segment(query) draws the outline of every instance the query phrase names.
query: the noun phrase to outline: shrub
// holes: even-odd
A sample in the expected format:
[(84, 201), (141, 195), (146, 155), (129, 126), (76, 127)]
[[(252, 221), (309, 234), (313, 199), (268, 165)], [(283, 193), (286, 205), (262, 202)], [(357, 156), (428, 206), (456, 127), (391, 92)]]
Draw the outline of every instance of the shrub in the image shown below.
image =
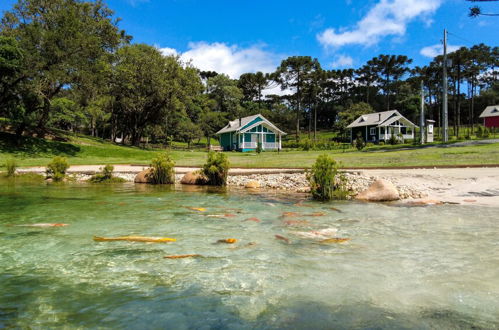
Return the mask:
[(369, 142), (368, 143), (367, 142), (365, 146), (369, 148), (369, 147), (373, 147), (375, 145), (373, 143)]
[(17, 167), (17, 163), (16, 163), (15, 159), (8, 159), (5, 164), (6, 168), (6, 175), (7, 177), (11, 177), (15, 176)]
[(389, 144), (392, 145), (396, 145), (398, 142), (397, 137), (393, 134), (391, 134), (390, 139), (388, 141)]
[(345, 177), (338, 172), (338, 163), (328, 155), (324, 154), (319, 156), (312, 167), (311, 172), (307, 174), (307, 178), (310, 184), (311, 192), (314, 199), (325, 201), (335, 199), (347, 199), (348, 193), (345, 188)]
[(227, 182), (227, 178), (229, 169), (229, 162), (226, 155), (222, 153), (218, 153), (210, 152), (208, 155), (207, 162), (203, 165), (202, 169), (202, 173), (207, 179), (207, 184), (217, 186), (225, 186)]
[(308, 139), (304, 139), (301, 143), (301, 148), (305, 151), (310, 151), (308, 150), (313, 149), (313, 145), (312, 141)]
[(151, 173), (149, 174), (150, 182), (153, 184), (173, 184), (175, 180), (175, 176), (174, 169), (175, 164), (170, 158), (168, 154), (163, 154), (153, 159), (150, 165), (152, 169)]
[(259, 141), (258, 140), (256, 151), (257, 154), (260, 154), (262, 151), (262, 143)]
[(359, 134), (356, 139), (354, 145), (355, 143), (355, 146), (359, 151), (363, 149), (364, 149), (365, 145), (365, 143), (361, 135)]
[(380, 141), (379, 144), (380, 146), (384, 146), (385, 144), (385, 142), (384, 141)]
[(113, 176), (114, 166), (110, 165), (106, 165), (102, 170), (102, 172), (94, 175), (89, 179), (90, 182), (95, 183), (101, 183), (105, 182), (109, 183), (113, 182), (114, 183), (124, 182), (126, 181), (122, 178), (116, 177)]
[(46, 172), (46, 177), (51, 179), (55, 181), (61, 181), (65, 178), (66, 172), (69, 167), (69, 165), (66, 158), (57, 156), (53, 158), (53, 160), (47, 165)]

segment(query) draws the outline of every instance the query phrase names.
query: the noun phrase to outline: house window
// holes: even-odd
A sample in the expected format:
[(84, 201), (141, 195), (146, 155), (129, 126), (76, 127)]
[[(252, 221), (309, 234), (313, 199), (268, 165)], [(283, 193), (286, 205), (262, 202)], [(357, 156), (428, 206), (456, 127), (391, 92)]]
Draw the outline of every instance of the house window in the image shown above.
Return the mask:
[(371, 127), (370, 130), (370, 135), (376, 135), (376, 128), (375, 127)]
[(380, 134), (384, 134), (385, 133), (385, 129), (386, 128), (382, 127), (380, 129)]
[(407, 131), (407, 128), (405, 127), (401, 127), (401, 134), (405, 135)]

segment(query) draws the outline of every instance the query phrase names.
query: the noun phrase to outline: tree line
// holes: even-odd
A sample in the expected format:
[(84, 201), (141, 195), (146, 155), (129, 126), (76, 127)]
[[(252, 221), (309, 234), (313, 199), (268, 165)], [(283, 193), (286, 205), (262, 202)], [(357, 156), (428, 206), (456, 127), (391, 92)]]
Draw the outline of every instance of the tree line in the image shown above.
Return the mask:
[[(411, 67), (413, 60), (403, 55), (378, 55), (357, 69), (329, 70), (322, 68), (318, 60), (309, 56), (295, 56), (284, 59), (273, 73), (245, 73), (235, 80), (222, 73), (200, 70), (176, 56), (165, 56), (154, 46), (132, 42), (132, 37), (120, 29), (112, 11), (102, 1), (62, 0), (18, 0), (11, 10), (4, 13), (0, 23), (0, 117), (5, 127), (19, 136), (26, 134), (46, 135), (53, 128), (84, 133), (138, 146), (144, 139), (158, 143), (168, 143), (173, 140), (191, 143), (205, 136), (210, 141), (216, 131), (235, 118), (260, 113), (298, 138), (303, 130), (313, 139), (317, 130), (334, 129), (340, 138), (351, 120), (363, 113), (396, 109), (413, 122), (418, 122), (421, 81), (425, 89), (428, 117), (439, 122), (442, 97), (442, 56), (437, 56), (425, 67)], [(455, 125), (455, 135), (462, 134), (458, 127), (477, 123), (479, 112), (487, 105), (499, 103), (499, 48), (480, 44), (469, 48), (463, 47), (450, 54), (448, 64), (450, 125)]]

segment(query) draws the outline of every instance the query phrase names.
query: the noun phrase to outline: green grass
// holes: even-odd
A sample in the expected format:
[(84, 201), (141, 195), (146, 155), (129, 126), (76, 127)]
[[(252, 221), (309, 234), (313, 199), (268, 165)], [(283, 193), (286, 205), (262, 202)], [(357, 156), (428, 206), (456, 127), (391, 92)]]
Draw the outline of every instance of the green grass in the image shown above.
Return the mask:
[[(462, 165), (499, 164), (499, 144), (489, 144), (461, 147), (452, 147), (420, 148), (412, 146), (409, 150), (397, 150), (395, 146), (374, 147), (370, 150), (360, 152), (349, 149), (344, 151), (340, 149), (329, 151), (302, 151), (264, 152), (260, 154), (232, 152), (227, 153), (232, 167), (275, 167), (296, 168), (311, 167), (318, 155), (326, 153), (342, 163), (343, 167), (386, 167), (409, 166)], [(112, 164), (149, 164), (152, 159), (165, 150), (159, 149), (145, 149), (117, 145), (95, 138), (80, 136), (69, 137), (69, 142), (51, 141), (34, 138), (24, 138), (18, 146), (10, 134), (0, 132), (0, 170), (5, 170), (4, 164), (7, 159), (14, 158), (19, 166), (44, 166), (50, 162), (54, 156), (66, 156), (71, 165)], [(189, 151), (183, 150), (170, 150), (169, 153), (178, 166), (201, 166), (206, 160), (206, 152), (199, 149)]]

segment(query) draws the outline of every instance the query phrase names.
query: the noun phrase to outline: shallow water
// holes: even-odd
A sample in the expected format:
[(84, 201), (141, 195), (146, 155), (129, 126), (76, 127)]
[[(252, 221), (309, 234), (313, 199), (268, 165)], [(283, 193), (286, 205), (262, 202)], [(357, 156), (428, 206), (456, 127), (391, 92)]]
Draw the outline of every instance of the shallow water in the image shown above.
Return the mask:
[[(309, 201), (298, 203), (298, 197), (270, 194), (254, 194), (237, 191), (226, 193), (198, 188), (170, 188), (128, 184), (103, 186), (93, 185), (16, 185), (0, 183), (0, 327), (141, 328), (207, 329), (212, 328), (289, 328), (300, 329), (323, 328), (499, 328), (499, 208), (454, 205), (410, 208), (384, 204), (368, 204), (352, 202), (320, 203)], [(339, 229), (336, 237), (351, 238), (346, 244), (322, 244), (317, 240), (301, 238), (293, 233), (300, 231), (318, 230), (332, 227)], [(92, 235), (111, 237), (133, 235), (177, 238), (177, 242), (165, 244), (129, 242), (93, 242)], [(35, 223), (68, 223), (66, 227), (44, 228), (11, 226)], [(164, 255), (201, 254), (202, 258), (164, 259)], [(214, 244), (218, 239), (237, 238), (237, 244)], [(299, 217), (283, 218), (282, 212), (298, 212)], [(286, 237), (290, 242), (274, 239), (276, 234)], [(294, 226), (286, 225), (285, 220), (298, 220)], [(223, 219), (206, 215), (235, 215)], [(256, 216), (261, 222), (243, 220)], [(204, 213), (187, 207), (206, 208)], [(315, 212), (326, 214), (322, 216), (311, 216)]]

